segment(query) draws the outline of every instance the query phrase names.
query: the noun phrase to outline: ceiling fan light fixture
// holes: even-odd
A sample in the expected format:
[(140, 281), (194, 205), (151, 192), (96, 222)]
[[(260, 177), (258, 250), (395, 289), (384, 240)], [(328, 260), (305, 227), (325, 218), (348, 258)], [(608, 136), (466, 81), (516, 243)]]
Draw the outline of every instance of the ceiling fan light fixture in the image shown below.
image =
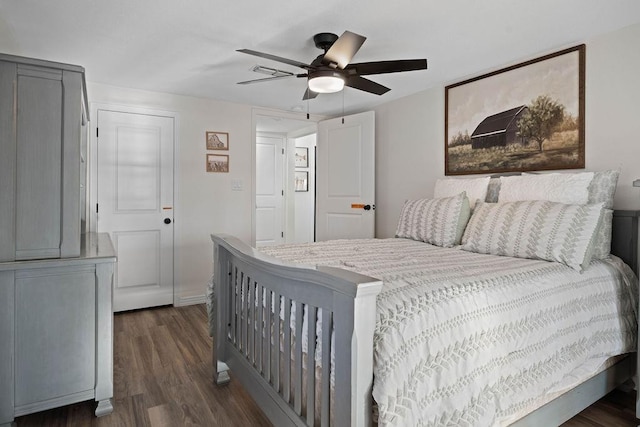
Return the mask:
[(340, 73), (332, 71), (322, 70), (310, 73), (308, 83), (309, 90), (318, 93), (333, 93), (338, 92), (344, 89), (345, 83), (344, 79)]

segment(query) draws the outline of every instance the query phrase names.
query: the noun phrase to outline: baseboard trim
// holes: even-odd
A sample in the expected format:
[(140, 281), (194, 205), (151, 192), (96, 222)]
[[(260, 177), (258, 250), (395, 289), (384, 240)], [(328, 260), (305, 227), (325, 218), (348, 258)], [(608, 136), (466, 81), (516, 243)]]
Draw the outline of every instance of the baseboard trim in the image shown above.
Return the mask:
[(207, 303), (206, 302), (206, 295), (202, 294), (203, 295), (199, 295), (187, 297), (183, 297), (177, 298), (175, 304), (174, 302), (174, 306), (184, 306)]

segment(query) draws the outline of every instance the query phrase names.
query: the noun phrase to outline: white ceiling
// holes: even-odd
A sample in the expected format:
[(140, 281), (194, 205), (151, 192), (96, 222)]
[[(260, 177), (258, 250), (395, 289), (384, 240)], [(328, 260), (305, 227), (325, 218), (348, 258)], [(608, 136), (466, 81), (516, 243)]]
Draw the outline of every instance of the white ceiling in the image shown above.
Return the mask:
[(236, 82), (265, 76), (249, 71), (253, 65), (258, 64), (296, 72), (301, 69), (239, 53), (235, 49), (248, 48), (308, 63), (322, 52), (313, 45), (312, 36), (319, 32), (333, 32), (339, 35), (347, 29), (368, 38), (352, 62), (398, 59), (428, 58), (429, 70), (376, 76), (370, 78), (391, 88), (387, 94), (378, 96), (348, 88), (342, 93), (321, 95), (308, 103), (311, 114), (336, 115), (345, 112), (363, 111), (384, 102), (543, 54), (584, 42), (597, 35), (640, 22), (640, 1), (636, 0), (421, 0), (325, 0), (320, 2), (304, 0), (192, 0), (188, 1), (166, 0), (0, 0), (0, 52), (81, 65), (86, 68), (88, 81), (119, 86), (208, 98), (287, 110), (307, 111), (307, 104), (301, 100), (306, 84), (305, 79), (289, 79), (243, 86)]

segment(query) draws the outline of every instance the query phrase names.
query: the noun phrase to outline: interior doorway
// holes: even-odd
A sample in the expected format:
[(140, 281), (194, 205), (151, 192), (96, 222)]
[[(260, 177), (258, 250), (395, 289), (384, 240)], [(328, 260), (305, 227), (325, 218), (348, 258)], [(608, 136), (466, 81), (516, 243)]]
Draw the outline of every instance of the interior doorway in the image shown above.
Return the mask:
[(313, 242), (315, 238), (315, 146), (317, 130), (317, 120), (307, 120), (282, 112), (269, 112), (254, 113), (255, 156), (254, 211), (254, 242), (256, 247), (284, 243), (300, 243)]
[(174, 247), (173, 206), (174, 174), (174, 139), (175, 117), (144, 113), (123, 109), (96, 108), (97, 123), (95, 142), (95, 164), (92, 170), (95, 174), (94, 183), (95, 210), (92, 222), (96, 231), (109, 233), (118, 255), (114, 279), (113, 306), (115, 312), (170, 304), (174, 302), (174, 274), (173, 269)]

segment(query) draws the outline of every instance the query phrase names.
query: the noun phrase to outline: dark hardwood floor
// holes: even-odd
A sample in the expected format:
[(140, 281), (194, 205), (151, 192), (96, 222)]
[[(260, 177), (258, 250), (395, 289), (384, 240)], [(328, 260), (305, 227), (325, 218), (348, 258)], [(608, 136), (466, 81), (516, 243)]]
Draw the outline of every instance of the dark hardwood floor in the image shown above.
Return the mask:
[[(94, 402), (90, 401), (16, 418), (17, 426), (61, 426), (164, 426), (171, 427), (192, 425), (211, 426), (269, 426), (269, 422), (244, 389), (233, 378), (229, 386), (217, 387), (212, 383), (211, 340), (207, 333), (206, 310), (204, 304), (178, 308), (166, 307), (115, 314), (114, 326), (114, 413), (98, 419), (93, 416)], [(639, 424), (634, 415), (635, 393), (615, 391), (564, 424), (563, 427), (634, 427)]]

